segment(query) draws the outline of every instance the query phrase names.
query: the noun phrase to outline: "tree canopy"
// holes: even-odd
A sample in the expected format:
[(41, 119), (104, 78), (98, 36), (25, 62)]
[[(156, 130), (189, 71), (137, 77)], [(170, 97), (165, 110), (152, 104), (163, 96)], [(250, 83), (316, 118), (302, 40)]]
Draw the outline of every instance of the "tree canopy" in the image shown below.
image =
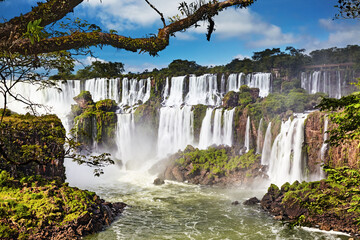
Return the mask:
[(109, 45), (119, 49), (123, 49), (134, 52), (146, 52), (151, 55), (155, 55), (169, 44), (169, 39), (174, 33), (185, 30), (190, 27), (196, 25), (200, 20), (209, 22), (207, 38), (210, 39), (211, 34), (214, 30), (214, 22), (212, 18), (221, 11), (229, 7), (234, 6), (242, 8), (253, 4), (254, 0), (231, 0), (221, 1), (213, 0), (206, 2), (202, 0), (194, 2), (188, 5), (184, 2), (180, 4), (179, 8), (181, 16), (172, 18), (170, 24), (166, 24), (162, 13), (157, 10), (149, 1), (145, 0), (160, 16), (165, 27), (159, 29), (157, 35), (151, 35), (146, 37), (138, 38), (126, 37), (118, 34), (114, 31), (106, 32), (102, 30), (94, 24), (86, 24), (79, 22), (77, 29), (64, 32), (55, 31), (51, 32), (47, 31), (49, 26), (57, 22), (62, 19), (77, 6), (83, 2), (83, 0), (47, 0), (45, 3), (40, 3), (29, 12), (0, 24), (0, 51), (7, 51), (12, 53), (29, 54), (38, 54), (64, 50), (79, 49), (91, 46), (96, 46)]

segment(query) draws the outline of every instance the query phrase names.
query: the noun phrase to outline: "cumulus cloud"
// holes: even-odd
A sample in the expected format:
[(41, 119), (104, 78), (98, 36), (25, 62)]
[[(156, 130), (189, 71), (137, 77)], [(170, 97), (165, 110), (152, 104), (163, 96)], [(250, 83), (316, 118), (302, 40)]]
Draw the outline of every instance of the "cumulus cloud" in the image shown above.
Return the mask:
[[(247, 41), (249, 47), (267, 47), (276, 45), (289, 44), (295, 42), (293, 34), (287, 33), (283, 33), (280, 27), (266, 22), (256, 13), (247, 9), (239, 9), (230, 8), (215, 16), (216, 30), (213, 35), (220, 39), (236, 38)], [(133, 29), (152, 26), (156, 23), (160, 27), (162, 23), (158, 14), (143, 0), (105, 0), (101, 3), (97, 0), (90, 0), (82, 5), (86, 11), (90, 11), (94, 15), (99, 18), (103, 25), (110, 29), (115, 29), (119, 31), (133, 30)], [(179, 13), (178, 8), (179, 4), (178, 1), (160, 0), (153, 0), (152, 3), (163, 13), (165, 17), (173, 16)], [(184, 33), (177, 33), (176, 35), (178, 40), (193, 40), (197, 38), (197, 34), (202, 34), (206, 33), (206, 23), (202, 26), (197, 28), (192, 28)], [(193, 1), (187, 0), (188, 3)]]
[(140, 73), (146, 70), (151, 71), (156, 68), (159, 69), (166, 67), (166, 65), (157, 65), (150, 63), (144, 63), (140, 65), (129, 65), (125, 64), (125, 72), (130, 72), (135, 73), (140, 72)]
[(322, 28), (328, 32), (328, 36), (324, 39), (320, 39), (312, 37), (307, 37), (303, 40), (306, 50), (311, 51), (317, 49), (335, 47), (344, 47), (348, 45), (354, 45), (359, 43), (360, 35), (360, 30), (358, 25), (347, 22), (334, 21), (330, 19), (320, 19), (319, 24)]
[[(257, 14), (253, 12), (249, 9), (228, 9), (222, 12), (217, 16), (215, 18), (216, 30), (213, 34), (217, 37), (221, 39), (234, 38), (245, 40), (250, 47), (268, 47), (273, 46), (293, 43), (296, 41), (294, 36), (290, 33), (283, 33), (280, 27), (266, 22)], [(206, 25), (197, 28), (193, 28), (189, 31), (197, 33), (206, 33)]]
[(90, 56), (85, 57), (87, 58), (77, 59), (79, 60), (75, 62), (75, 68), (91, 65), (93, 63), (91, 62), (99, 61), (105, 63), (103, 62), (107, 62), (108, 61), (99, 58), (95, 58)]

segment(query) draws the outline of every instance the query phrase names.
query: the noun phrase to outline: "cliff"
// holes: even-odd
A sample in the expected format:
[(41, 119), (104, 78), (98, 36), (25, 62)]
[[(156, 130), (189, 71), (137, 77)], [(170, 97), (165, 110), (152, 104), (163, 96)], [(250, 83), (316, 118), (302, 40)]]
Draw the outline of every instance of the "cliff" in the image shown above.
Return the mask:
[(20, 178), (24, 176), (39, 175), (51, 179), (57, 178), (63, 182), (65, 179), (65, 169), (63, 165), (65, 150), (64, 151), (65, 135), (65, 130), (59, 118), (54, 115), (49, 115), (38, 117), (30, 115), (17, 115), (6, 116), (0, 127), (0, 169), (8, 171), (14, 178)]
[[(305, 124), (305, 145), (308, 159), (307, 163), (309, 170), (310, 174), (318, 174), (320, 170), (320, 166), (322, 163), (329, 166), (334, 168), (339, 167), (348, 166), (355, 169), (359, 169), (360, 165), (359, 158), (359, 141), (354, 141), (349, 143), (341, 144), (338, 146), (330, 146), (326, 147), (323, 151), (323, 157), (321, 149), (323, 145), (324, 141), (325, 119), (325, 114), (318, 111), (309, 114)], [(328, 129), (336, 127), (334, 124), (329, 121)]]

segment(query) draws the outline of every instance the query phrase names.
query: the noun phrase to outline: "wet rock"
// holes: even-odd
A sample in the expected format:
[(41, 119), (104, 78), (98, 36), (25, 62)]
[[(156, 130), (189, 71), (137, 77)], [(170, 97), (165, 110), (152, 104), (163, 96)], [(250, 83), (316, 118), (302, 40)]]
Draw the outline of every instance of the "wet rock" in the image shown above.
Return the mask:
[(235, 201), (230, 204), (234, 205), (239, 205), (239, 202), (237, 201)]
[(156, 178), (153, 183), (155, 185), (161, 185), (165, 184), (164, 180), (159, 178)]
[(246, 205), (255, 205), (260, 203), (260, 200), (258, 198), (254, 197), (252, 198), (251, 198), (247, 200), (242, 204)]

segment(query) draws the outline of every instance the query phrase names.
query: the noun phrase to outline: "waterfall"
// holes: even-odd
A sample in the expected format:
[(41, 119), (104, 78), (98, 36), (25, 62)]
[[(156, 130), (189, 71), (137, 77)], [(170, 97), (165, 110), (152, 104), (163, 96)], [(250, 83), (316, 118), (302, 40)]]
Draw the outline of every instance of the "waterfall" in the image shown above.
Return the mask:
[[(218, 145), (225, 145), (232, 146), (233, 119), (235, 109), (227, 110), (217, 109), (213, 110), (212, 108), (208, 108), (205, 116), (202, 122), (200, 133), (199, 143), (198, 147), (201, 149), (205, 149), (213, 144)], [(212, 115), (214, 111), (214, 116), (213, 123), (211, 125)]]
[(235, 108), (234, 108), (230, 110), (225, 110), (223, 114), (223, 123), (224, 121), (223, 128), (223, 141), (222, 143), (229, 146), (232, 146), (233, 142), (233, 138), (232, 140), (233, 134), (233, 121), (235, 110)]
[(256, 152), (257, 154), (261, 154), (262, 149), (261, 145), (261, 141), (263, 136), (261, 135), (263, 135), (262, 128), (263, 120), (261, 117), (261, 120), (260, 120), (258, 129), (257, 134), (257, 143)]
[(133, 106), (138, 104), (141, 103), (141, 104), (145, 102), (150, 98), (151, 86), (150, 78), (149, 77), (146, 81), (143, 79), (138, 80), (136, 79), (132, 79), (124, 78), (122, 81), (122, 96), (120, 106)]
[(340, 99), (343, 95), (343, 83), (347, 82), (342, 77), (341, 71), (315, 71), (307, 73), (305, 72), (301, 72), (301, 87), (309, 93), (314, 94), (318, 92), (323, 92), (328, 94), (330, 98), (335, 98)]
[(203, 119), (201, 126), (199, 141), (199, 148), (201, 149), (205, 149), (209, 146), (211, 145), (212, 138), (212, 134), (211, 121), (213, 109), (211, 108), (207, 108), (205, 116)]
[(256, 73), (252, 75), (251, 76), (250, 74), (251, 78), (250, 82), (247, 83), (248, 86), (252, 88), (259, 88), (259, 96), (263, 98), (264, 97), (268, 96), (271, 90), (271, 73)]
[(261, 164), (264, 165), (268, 165), (271, 155), (271, 143), (272, 139), (271, 126), (271, 121), (268, 125), (265, 136), (262, 152), (261, 160)]
[(185, 99), (185, 103), (188, 105), (194, 105), (201, 104), (211, 106), (217, 106), (221, 104), (221, 99), (220, 94), (217, 87), (217, 79), (216, 75), (212, 74), (206, 74), (198, 77), (194, 76), (190, 76), (189, 81), (189, 91)]
[[(183, 89), (185, 76), (182, 76), (178, 77), (172, 77), (171, 80), (171, 86), (169, 95), (166, 94), (166, 100), (164, 97), (164, 105), (167, 106), (180, 106), (183, 102)], [(167, 84), (168, 86), (168, 81)]]
[(136, 148), (134, 145), (133, 137), (134, 135), (135, 127), (133, 115), (132, 113), (128, 113), (124, 114), (117, 114), (116, 136), (116, 137), (115, 141), (118, 148), (116, 155), (117, 158), (121, 160), (125, 166), (127, 162), (132, 159), (133, 155), (133, 153)]
[[(325, 163), (325, 155), (328, 150), (328, 143), (326, 142), (329, 138), (328, 133), (328, 118), (326, 115), (324, 118), (324, 128), (323, 143), (321, 147), (320, 152), (321, 164)], [(325, 177), (325, 172), (323, 170), (321, 166), (320, 167), (320, 179), (326, 178)]]
[(302, 147), (304, 140), (304, 122), (307, 115), (303, 114), (297, 114), (293, 120), (289, 118), (285, 123), (283, 122), (281, 126), (281, 130), (279, 134), (275, 139), (272, 147), (268, 174), (271, 181), (279, 186), (286, 182), (292, 182), (296, 180), (302, 181), (305, 177), (302, 165), (303, 165)]
[(160, 116), (159, 123), (158, 138), (157, 155), (160, 157), (165, 157), (167, 154), (176, 152), (180, 149), (184, 149), (188, 144), (193, 144), (194, 137), (193, 132), (193, 113), (191, 110), (191, 106), (186, 106), (182, 107), (164, 107), (160, 109)]
[(245, 148), (245, 152), (248, 152), (250, 149), (250, 118), (248, 115), (246, 126), (245, 137), (245, 141), (244, 146)]

